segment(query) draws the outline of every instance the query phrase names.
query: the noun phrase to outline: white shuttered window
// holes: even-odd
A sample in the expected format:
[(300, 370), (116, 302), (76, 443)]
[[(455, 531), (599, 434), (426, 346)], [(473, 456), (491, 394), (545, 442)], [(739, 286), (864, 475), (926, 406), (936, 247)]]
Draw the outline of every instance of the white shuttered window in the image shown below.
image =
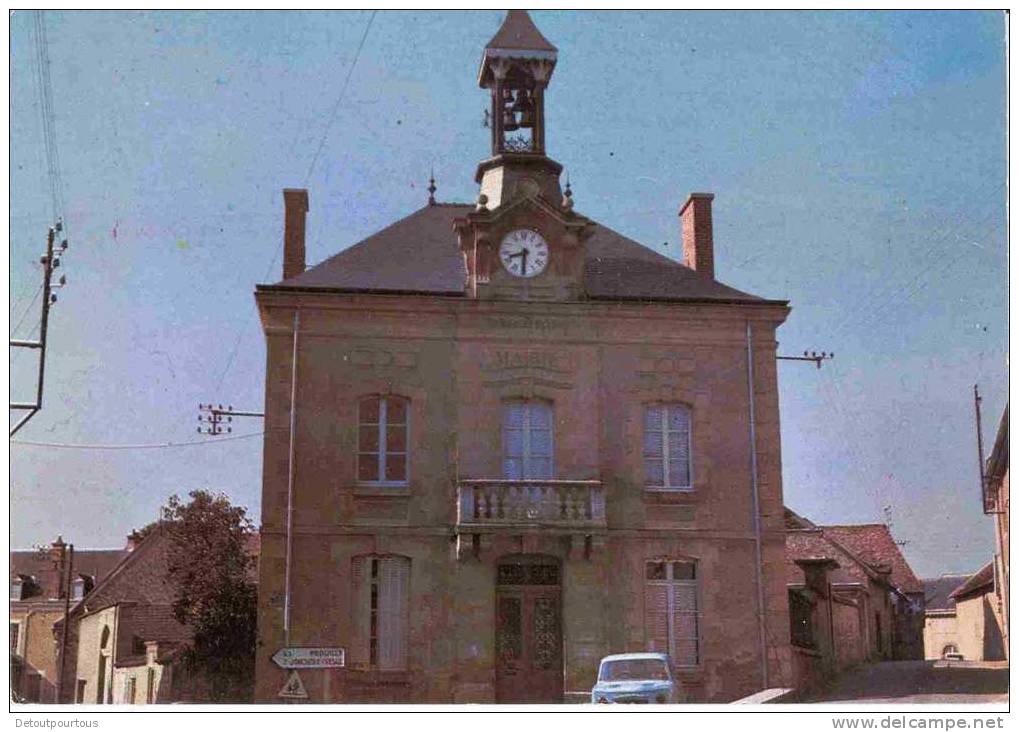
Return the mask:
[(692, 490), (691, 461), (691, 421), (689, 408), (679, 404), (654, 404), (645, 407), (643, 453), (645, 469), (645, 486), (665, 490)]
[(386, 670), (405, 670), (407, 665), (408, 599), (410, 560), (406, 557), (387, 555), (367, 555), (353, 558), (352, 618), (354, 629), (354, 636), (350, 651), (352, 667)]
[(553, 478), (553, 457), (552, 408), (549, 403), (540, 401), (516, 401), (504, 403), (503, 422), (503, 449), (504, 477), (508, 479)]
[(661, 560), (646, 563), (645, 608), (645, 629), (649, 651), (668, 652), (675, 666), (697, 666), (700, 660), (699, 639), (698, 581), (696, 564), (688, 561)]

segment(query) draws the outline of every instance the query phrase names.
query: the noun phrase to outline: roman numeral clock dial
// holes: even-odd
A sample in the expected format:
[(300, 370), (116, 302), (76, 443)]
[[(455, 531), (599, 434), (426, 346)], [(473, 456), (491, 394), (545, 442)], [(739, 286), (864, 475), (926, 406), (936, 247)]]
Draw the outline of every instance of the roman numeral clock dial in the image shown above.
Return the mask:
[(524, 278), (531, 278), (546, 270), (549, 258), (548, 243), (538, 232), (528, 229), (518, 229), (510, 232), (503, 237), (499, 248), (500, 259), (505, 269), (512, 275)]

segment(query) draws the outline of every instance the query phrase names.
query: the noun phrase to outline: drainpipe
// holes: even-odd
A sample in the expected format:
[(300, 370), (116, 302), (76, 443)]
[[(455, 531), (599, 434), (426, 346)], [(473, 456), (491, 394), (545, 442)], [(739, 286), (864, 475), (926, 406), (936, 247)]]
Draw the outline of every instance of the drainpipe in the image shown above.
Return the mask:
[(284, 647), (290, 647), (291, 584), (291, 576), (293, 545), (293, 499), (295, 468), (295, 448), (297, 375), (300, 313), (299, 309), (294, 312), (293, 335), (291, 397), (288, 472), (288, 489), (286, 527), (286, 548), (284, 602)]
[(753, 347), (751, 326), (749, 318), (746, 323), (747, 367), (747, 381), (749, 412), (749, 444), (751, 459), (751, 471), (753, 514), (755, 549), (755, 569), (757, 596), (762, 689), (767, 689), (769, 685), (766, 636), (764, 592), (762, 570), (762, 543), (757, 461), (756, 452), (756, 434), (754, 396)]

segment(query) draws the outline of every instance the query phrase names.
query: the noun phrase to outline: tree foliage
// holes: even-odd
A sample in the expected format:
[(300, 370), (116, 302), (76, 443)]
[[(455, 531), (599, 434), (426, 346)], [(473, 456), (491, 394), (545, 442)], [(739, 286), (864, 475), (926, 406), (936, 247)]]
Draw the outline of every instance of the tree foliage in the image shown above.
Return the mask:
[(169, 538), (167, 557), (168, 579), (175, 592), (173, 611), (177, 620), (192, 630), (194, 639), (184, 653), (184, 660), (193, 678), (202, 680), (203, 690), (198, 693), (212, 701), (245, 701), (249, 699), (253, 683), (256, 636), (257, 590), (252, 580), (254, 559), (247, 552), (248, 540), (255, 530), (244, 508), (232, 505), (225, 495), (199, 490), (189, 493), (190, 501), (185, 503), (177, 496), (172, 496), (162, 510), (161, 526)]

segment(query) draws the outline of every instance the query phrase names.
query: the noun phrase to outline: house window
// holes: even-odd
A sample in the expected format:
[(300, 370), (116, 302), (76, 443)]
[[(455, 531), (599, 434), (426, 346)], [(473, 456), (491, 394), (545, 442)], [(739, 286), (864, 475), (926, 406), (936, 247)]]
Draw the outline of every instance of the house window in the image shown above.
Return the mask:
[(645, 468), (645, 485), (652, 489), (686, 491), (692, 490), (691, 467), (691, 446), (690, 411), (688, 407), (677, 404), (657, 404), (645, 406), (643, 455)]
[(504, 404), (503, 421), (503, 453), (504, 477), (508, 479), (549, 478), (553, 477), (553, 456), (552, 407), (549, 403), (541, 401), (515, 401)]
[(124, 703), (132, 704), (136, 704), (136, 689), (137, 683), (135, 675), (127, 678), (125, 690)]
[(85, 594), (85, 580), (80, 577), (73, 581), (72, 586), (72, 594), (71, 599), (75, 600), (79, 600), (83, 598)]
[(10, 593), (10, 600), (21, 600), (23, 596), (23, 582), (20, 578), (11, 582)]
[(409, 401), (399, 397), (370, 396), (359, 401), (358, 457), (357, 464), (358, 481), (362, 482), (406, 485), (408, 472), (409, 418)]
[(353, 558), (353, 616), (355, 627), (355, 639), (351, 650), (352, 664), (358, 667), (385, 670), (405, 670), (407, 663), (408, 595), (410, 560), (405, 557), (386, 555), (368, 555)]
[(155, 669), (151, 667), (147, 669), (146, 698), (146, 704), (153, 704), (155, 697)]
[(12, 622), (10, 624), (10, 649), (11, 653), (16, 654), (18, 653), (19, 645), (20, 623)]
[(76, 682), (76, 696), (75, 698), (77, 703), (85, 703), (85, 697), (86, 691), (87, 681), (79, 678)]
[(696, 666), (699, 662), (699, 640), (698, 581), (696, 564), (689, 561), (657, 560), (646, 563), (645, 608), (645, 622), (649, 651), (668, 652), (675, 666)]

